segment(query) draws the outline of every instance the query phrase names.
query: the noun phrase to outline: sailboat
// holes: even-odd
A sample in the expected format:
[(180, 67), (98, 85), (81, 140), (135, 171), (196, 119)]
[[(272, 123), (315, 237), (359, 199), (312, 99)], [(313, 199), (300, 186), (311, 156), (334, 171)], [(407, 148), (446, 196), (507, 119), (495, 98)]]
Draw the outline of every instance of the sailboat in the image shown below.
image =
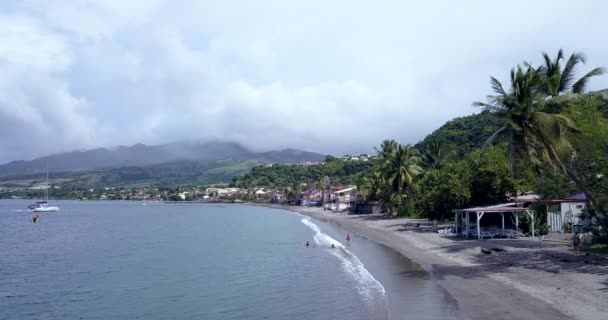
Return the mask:
[(58, 212), (60, 207), (56, 206), (49, 206), (48, 201), (48, 191), (50, 187), (49, 181), (48, 168), (48, 163), (47, 165), (46, 176), (45, 197), (46, 201), (38, 201), (28, 207), (28, 211), (31, 212)]

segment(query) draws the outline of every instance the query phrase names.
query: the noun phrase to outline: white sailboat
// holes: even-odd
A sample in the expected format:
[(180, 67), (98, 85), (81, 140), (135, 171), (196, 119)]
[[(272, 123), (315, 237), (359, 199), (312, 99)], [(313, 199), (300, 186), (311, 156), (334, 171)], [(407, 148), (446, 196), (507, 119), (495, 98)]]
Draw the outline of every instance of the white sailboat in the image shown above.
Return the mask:
[(46, 200), (44, 201), (38, 201), (28, 207), (28, 211), (31, 212), (58, 212), (60, 207), (56, 206), (49, 206), (48, 201), (48, 191), (50, 187), (49, 181), (48, 170), (48, 163), (47, 165), (46, 177), (45, 196)]

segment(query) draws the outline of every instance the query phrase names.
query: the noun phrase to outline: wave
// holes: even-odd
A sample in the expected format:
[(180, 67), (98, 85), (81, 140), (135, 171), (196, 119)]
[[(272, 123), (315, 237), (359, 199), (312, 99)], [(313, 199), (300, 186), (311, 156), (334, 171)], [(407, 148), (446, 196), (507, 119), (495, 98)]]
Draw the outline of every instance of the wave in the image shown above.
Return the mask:
[[(310, 218), (306, 217), (300, 221), (315, 233), (313, 239), (317, 246), (327, 248), (329, 252), (341, 261), (342, 267), (349, 277), (350, 277), (356, 282), (356, 288), (366, 301), (372, 304), (378, 302), (378, 297), (384, 303), (386, 303), (386, 294), (385, 289), (379, 281), (377, 281), (365, 267), (358, 257), (351, 252), (341, 243), (323, 232), (318, 225), (312, 222)], [(331, 248), (332, 243), (336, 248)]]

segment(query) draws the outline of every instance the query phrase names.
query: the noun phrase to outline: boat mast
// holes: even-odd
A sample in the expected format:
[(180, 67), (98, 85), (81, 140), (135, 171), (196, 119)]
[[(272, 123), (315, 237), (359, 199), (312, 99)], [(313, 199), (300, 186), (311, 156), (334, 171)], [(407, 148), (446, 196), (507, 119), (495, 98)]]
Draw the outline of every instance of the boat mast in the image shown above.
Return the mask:
[(48, 200), (48, 192), (49, 184), (48, 167), (48, 162), (47, 160), (46, 167), (46, 180), (45, 195), (47, 202)]

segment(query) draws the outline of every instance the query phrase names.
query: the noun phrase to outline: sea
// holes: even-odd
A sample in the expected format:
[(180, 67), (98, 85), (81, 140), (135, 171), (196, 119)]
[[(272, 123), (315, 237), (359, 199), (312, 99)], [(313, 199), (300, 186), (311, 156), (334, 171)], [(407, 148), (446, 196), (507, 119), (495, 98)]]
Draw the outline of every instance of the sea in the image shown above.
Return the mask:
[[(167, 204), (160, 202), (106, 201), (59, 201), (60, 212), (40, 214), (40, 223), (31, 223), (26, 200), (0, 200), (0, 319), (289, 319), (464, 319), (455, 301), (418, 265), (391, 249), (371, 241), (338, 225), (320, 221), (286, 210), (241, 204)], [(347, 232), (351, 238), (350, 246), (346, 242)]]

